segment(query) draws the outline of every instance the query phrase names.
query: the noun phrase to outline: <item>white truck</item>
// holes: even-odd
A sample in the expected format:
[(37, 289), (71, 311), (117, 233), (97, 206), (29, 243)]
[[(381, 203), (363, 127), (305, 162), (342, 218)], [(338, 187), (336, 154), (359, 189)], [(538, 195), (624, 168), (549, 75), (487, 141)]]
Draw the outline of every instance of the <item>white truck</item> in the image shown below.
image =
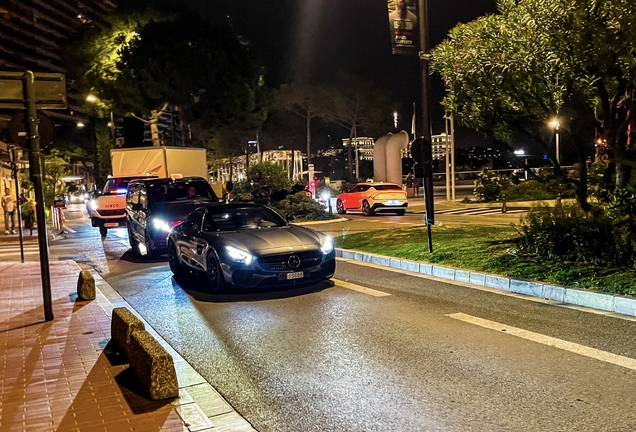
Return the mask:
[(90, 201), (89, 206), (91, 218), (91, 226), (99, 228), (101, 236), (105, 237), (109, 228), (126, 227), (126, 205), (125, 201), (128, 183), (134, 179), (151, 177), (168, 178), (175, 175), (187, 176), (198, 176), (208, 180), (209, 176), (207, 161), (206, 150), (201, 148), (169, 147), (164, 146), (154, 147), (146, 147), (111, 150), (111, 159), (113, 175), (109, 177), (100, 195)]

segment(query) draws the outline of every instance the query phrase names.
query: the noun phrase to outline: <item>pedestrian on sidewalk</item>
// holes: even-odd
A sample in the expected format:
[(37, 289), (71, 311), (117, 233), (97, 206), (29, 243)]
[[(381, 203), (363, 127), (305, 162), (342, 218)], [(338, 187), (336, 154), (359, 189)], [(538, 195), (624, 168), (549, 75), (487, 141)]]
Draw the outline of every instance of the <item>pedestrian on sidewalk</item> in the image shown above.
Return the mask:
[[(5, 230), (5, 234), (13, 233), (14, 234), (16, 233), (15, 226), (15, 213), (17, 205), (15, 197), (11, 195), (11, 192), (9, 188), (5, 188), (5, 194), (1, 200), (1, 204), (4, 211)], [(11, 232), (9, 229), (9, 217), (11, 220)]]

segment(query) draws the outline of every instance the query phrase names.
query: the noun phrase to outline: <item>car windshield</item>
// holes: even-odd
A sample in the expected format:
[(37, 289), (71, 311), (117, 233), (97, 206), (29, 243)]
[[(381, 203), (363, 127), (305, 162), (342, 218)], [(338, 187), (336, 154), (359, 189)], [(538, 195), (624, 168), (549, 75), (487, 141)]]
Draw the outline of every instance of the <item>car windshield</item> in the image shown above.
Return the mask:
[(127, 188), (129, 182), (135, 178), (131, 177), (129, 178), (114, 178), (108, 179), (103, 189), (103, 194), (116, 194), (120, 195), (122, 194), (126, 194)]
[(386, 190), (402, 190), (402, 189), (399, 185), (393, 184), (386, 184), (382, 185), (374, 185), (373, 187), (377, 190), (381, 191)]
[(148, 193), (154, 202), (176, 201), (194, 199), (207, 199), (216, 200), (217, 198), (209, 185), (204, 181), (198, 181), (194, 181), (158, 182), (149, 184)]
[(276, 213), (269, 209), (264, 207), (226, 208), (219, 208), (209, 209), (204, 222), (203, 230), (210, 232), (228, 231), (245, 230), (260, 229), (286, 226), (286, 222)]

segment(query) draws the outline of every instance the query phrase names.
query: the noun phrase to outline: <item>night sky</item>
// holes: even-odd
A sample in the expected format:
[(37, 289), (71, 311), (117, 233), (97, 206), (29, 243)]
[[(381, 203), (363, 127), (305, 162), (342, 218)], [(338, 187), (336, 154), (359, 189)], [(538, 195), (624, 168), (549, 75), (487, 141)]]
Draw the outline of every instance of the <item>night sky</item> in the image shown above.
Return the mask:
[[(181, 0), (205, 16), (216, 21), (229, 19), (233, 29), (237, 34), (246, 36), (259, 55), (267, 70), (266, 81), (272, 86), (287, 82), (299, 80), (321, 81), (328, 80), (341, 70), (361, 75), (382, 85), (393, 93), (397, 109), (405, 120), (399, 127), (409, 130), (411, 104), (419, 99), (419, 70), (417, 60), (411, 57), (392, 55), (387, 14), (387, 0), (249, 0), (235, 1)], [(480, 16), (496, 11), (496, 0), (428, 0), (429, 22), (429, 41), (431, 48), (443, 40), (453, 26), (461, 22), (468, 22)], [(444, 91), (438, 77), (433, 76), (431, 101), (434, 133), (440, 133), (444, 122), (436, 117), (444, 115), (438, 107)]]

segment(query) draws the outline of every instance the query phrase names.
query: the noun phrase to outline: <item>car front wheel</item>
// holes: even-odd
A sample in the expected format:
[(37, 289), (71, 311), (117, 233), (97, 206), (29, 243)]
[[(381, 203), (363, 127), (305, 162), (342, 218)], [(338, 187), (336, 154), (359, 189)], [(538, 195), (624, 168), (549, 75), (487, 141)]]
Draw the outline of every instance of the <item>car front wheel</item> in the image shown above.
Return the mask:
[(362, 204), (362, 213), (366, 216), (372, 216), (374, 213), (369, 204), (368, 201), (364, 200)]
[(345, 214), (346, 212), (342, 201), (340, 200), (338, 200), (336, 204), (336, 210), (338, 214)]
[(224, 286), (224, 281), (221, 269), (220, 264), (213, 251), (210, 251), (207, 256), (206, 263), (207, 270), (206, 274), (208, 282), (208, 286), (211, 292), (217, 292), (222, 290)]
[(146, 233), (145, 238), (145, 242), (147, 253), (147, 258), (150, 259), (155, 259), (157, 258), (159, 254), (158, 252), (152, 245), (150, 237), (148, 233)]
[(129, 243), (131, 247), (132, 251), (133, 254), (137, 256), (141, 256), (139, 248), (139, 244), (137, 240), (135, 238), (130, 228), (128, 228), (128, 235)]

